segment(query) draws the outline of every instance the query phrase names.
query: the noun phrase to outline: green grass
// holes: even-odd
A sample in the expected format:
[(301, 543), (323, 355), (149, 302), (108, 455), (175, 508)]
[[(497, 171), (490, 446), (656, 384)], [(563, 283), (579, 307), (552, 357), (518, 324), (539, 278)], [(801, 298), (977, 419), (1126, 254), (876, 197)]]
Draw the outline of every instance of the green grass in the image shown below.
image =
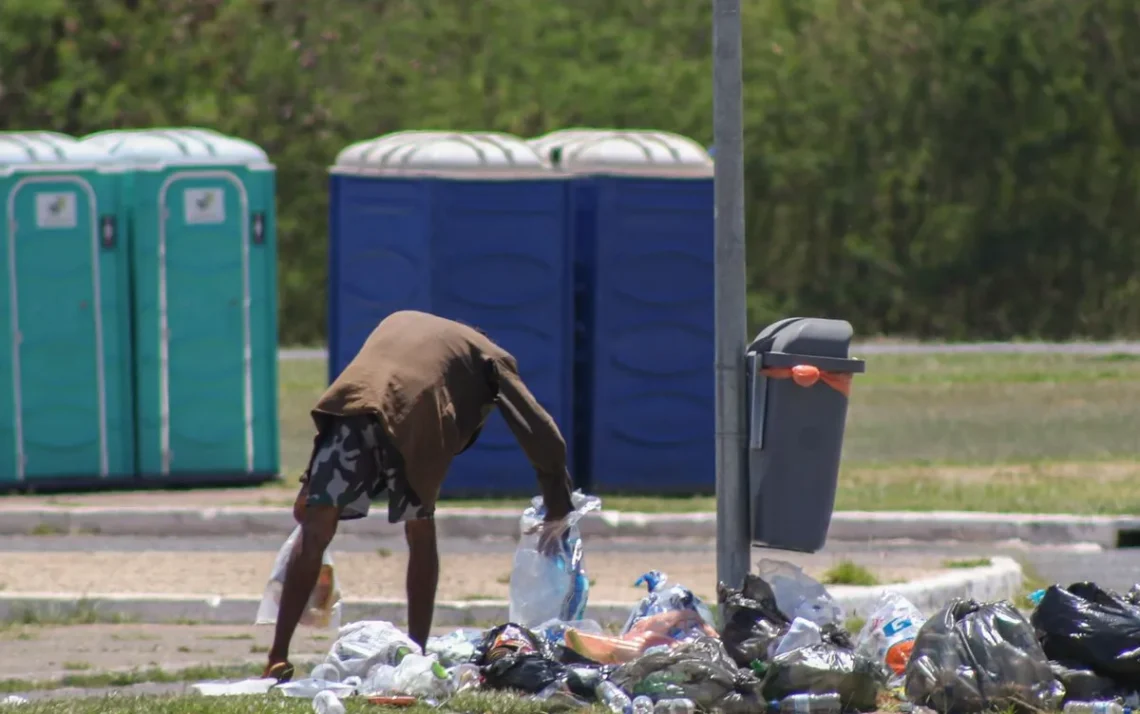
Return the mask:
[(262, 665), (246, 665), (194, 667), (171, 671), (155, 668), (118, 672), (97, 672), (81, 674), (69, 674), (59, 679), (45, 680), (26, 680), (14, 679), (0, 680), (0, 694), (58, 689), (67, 687), (90, 688), (122, 687), (143, 683), (167, 683), (233, 679), (242, 679), (257, 676), (261, 673)]
[(976, 558), (974, 559), (968, 559), (948, 560), (943, 562), (944, 567), (950, 569), (967, 569), (991, 566), (993, 561), (989, 558)]
[(130, 618), (117, 613), (100, 611), (91, 601), (79, 600), (73, 608), (54, 610), (24, 608), (13, 613), (8, 619), (0, 621), (0, 634), (9, 629), (20, 629), (32, 626), (57, 626), (103, 624), (125, 624), (131, 622)]
[[(312, 706), (310, 701), (271, 695), (252, 697), (137, 697), (93, 698), (32, 702), (19, 708), (20, 714), (253, 714), (311, 714)], [(348, 712), (379, 714), (386, 712), (404, 712), (408, 714), (427, 714), (436, 712), (474, 714), (542, 714), (550, 710), (539, 703), (531, 702), (513, 695), (486, 693), (460, 694), (438, 709), (423, 705), (399, 709), (381, 708), (359, 698), (348, 698), (343, 701)], [(575, 711), (600, 714), (605, 711), (599, 707)]]
[[(867, 373), (856, 377), (848, 415), (843, 465), (836, 505), (840, 510), (944, 510), (1107, 514), (1140, 512), (1140, 443), (1134, 428), (1140, 417), (1140, 357), (1131, 355), (945, 354), (941, 355), (875, 355), (868, 357)], [(308, 460), (313, 430), (309, 411), (325, 387), (325, 363), (319, 360), (280, 363), (280, 427), (285, 488), (268, 487), (261, 495), (267, 505), (290, 505), (296, 480)], [(605, 509), (648, 512), (690, 512), (715, 510), (712, 497), (603, 496)], [(448, 500), (443, 506), (522, 509), (528, 499)]]
[(826, 585), (838, 585), (871, 586), (879, 584), (878, 578), (864, 566), (849, 560), (842, 560), (826, 571), (821, 578), (821, 582)]

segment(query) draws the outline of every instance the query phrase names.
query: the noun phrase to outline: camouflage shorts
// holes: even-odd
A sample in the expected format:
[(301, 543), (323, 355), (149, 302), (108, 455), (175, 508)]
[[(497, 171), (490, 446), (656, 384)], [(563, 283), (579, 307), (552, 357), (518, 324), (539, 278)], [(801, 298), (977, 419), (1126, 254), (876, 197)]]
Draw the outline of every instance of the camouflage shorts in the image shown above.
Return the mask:
[(419, 498), (408, 484), (399, 452), (390, 445), (378, 422), (371, 416), (333, 418), (317, 437), (309, 468), (301, 481), (309, 488), (305, 506), (336, 506), (340, 512), (340, 521), (366, 517), (372, 502), (387, 498), (389, 523), (395, 523), (432, 517), (432, 512), (423, 506)]

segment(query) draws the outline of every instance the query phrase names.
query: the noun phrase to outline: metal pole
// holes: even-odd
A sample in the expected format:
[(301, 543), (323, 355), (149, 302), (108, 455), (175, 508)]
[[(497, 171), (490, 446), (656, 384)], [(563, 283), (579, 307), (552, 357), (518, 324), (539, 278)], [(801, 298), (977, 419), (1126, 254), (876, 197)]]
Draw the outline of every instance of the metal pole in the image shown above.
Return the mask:
[(740, 0), (713, 0), (715, 194), (715, 257), (716, 405), (717, 578), (733, 587), (738, 587), (750, 568), (749, 488), (747, 475), (745, 421), (746, 278), (745, 265), (741, 29)]

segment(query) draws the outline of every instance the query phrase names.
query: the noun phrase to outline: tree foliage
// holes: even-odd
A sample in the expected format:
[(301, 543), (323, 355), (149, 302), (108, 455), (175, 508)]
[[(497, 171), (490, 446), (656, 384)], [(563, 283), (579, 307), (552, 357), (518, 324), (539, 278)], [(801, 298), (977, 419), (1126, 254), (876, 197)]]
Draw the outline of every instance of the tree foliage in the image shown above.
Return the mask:
[[(1136, 161), (1140, 127), (1140, 4), (1117, 0), (743, 0), (750, 315), (754, 323), (793, 313), (846, 317), (864, 334), (882, 332), (951, 337), (1094, 336), (1140, 332), (1140, 178)], [(284, 342), (317, 342), (324, 331), (327, 167), (341, 148), (359, 139), (407, 128), (487, 129), (529, 136), (571, 126), (658, 128), (712, 143), (711, 3), (670, 0), (337, 0), (4, 0), (0, 5), (0, 129), (53, 129), (78, 136), (108, 128), (203, 125), (259, 143), (279, 168), (281, 335)]]

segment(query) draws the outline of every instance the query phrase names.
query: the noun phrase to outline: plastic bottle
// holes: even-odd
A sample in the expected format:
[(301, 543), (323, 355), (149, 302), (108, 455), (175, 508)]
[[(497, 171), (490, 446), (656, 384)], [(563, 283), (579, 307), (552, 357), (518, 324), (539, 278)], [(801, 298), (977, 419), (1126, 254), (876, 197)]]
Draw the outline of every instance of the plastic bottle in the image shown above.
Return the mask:
[(649, 697), (642, 695), (634, 698), (632, 702), (632, 714), (654, 714), (654, 703)]
[(312, 703), (313, 711), (317, 714), (346, 714), (345, 708), (335, 694), (329, 691), (322, 691), (316, 695)]
[(675, 699), (664, 699), (657, 702), (654, 709), (654, 714), (695, 714), (696, 710), (696, 705), (692, 700), (685, 698), (679, 698)]
[(342, 676), (340, 670), (332, 664), (328, 663), (322, 663), (313, 667), (309, 676), (312, 679), (331, 682), (341, 682)]
[(608, 710), (614, 714), (632, 714), (632, 702), (626, 693), (614, 683), (604, 680), (597, 685), (595, 693), (599, 702), (603, 704)]
[(842, 714), (842, 700), (838, 694), (830, 693), (828, 694), (795, 694), (784, 698), (778, 702), (778, 710), (780, 714)]
[(456, 692), (460, 692), (479, 687), (481, 677), (478, 666), (468, 663), (464, 663), (456, 666), (449, 671)]
[(1125, 709), (1123, 705), (1115, 701), (1109, 701), (1069, 702), (1065, 704), (1063, 710), (1064, 714), (1125, 714)]

